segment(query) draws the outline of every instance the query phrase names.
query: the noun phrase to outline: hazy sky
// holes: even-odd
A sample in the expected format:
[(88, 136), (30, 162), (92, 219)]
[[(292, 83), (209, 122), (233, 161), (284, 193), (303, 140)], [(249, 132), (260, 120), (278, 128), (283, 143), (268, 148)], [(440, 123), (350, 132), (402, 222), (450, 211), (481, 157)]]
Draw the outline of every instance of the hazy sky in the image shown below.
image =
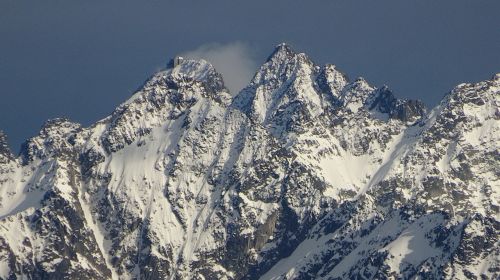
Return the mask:
[(35, 135), (44, 121), (50, 118), (65, 116), (84, 125), (88, 125), (106, 116), (120, 103), (126, 100), (143, 82), (148, 76), (165, 65), (172, 56), (181, 53), (197, 56), (208, 56), (221, 71), (232, 75), (229, 87), (237, 88), (250, 77), (278, 43), (287, 42), (297, 51), (306, 52), (317, 64), (334, 63), (352, 79), (362, 75), (374, 86), (388, 85), (400, 97), (422, 99), (428, 106), (434, 106), (446, 92), (460, 82), (472, 82), (487, 79), (500, 70), (500, 1), (463, 0), (365, 1), (348, 0), (342, 1), (193, 1), (133, 1), (125, 0), (49, 1), (0, 0), (0, 128), (6, 132), (16, 153), (25, 138)]

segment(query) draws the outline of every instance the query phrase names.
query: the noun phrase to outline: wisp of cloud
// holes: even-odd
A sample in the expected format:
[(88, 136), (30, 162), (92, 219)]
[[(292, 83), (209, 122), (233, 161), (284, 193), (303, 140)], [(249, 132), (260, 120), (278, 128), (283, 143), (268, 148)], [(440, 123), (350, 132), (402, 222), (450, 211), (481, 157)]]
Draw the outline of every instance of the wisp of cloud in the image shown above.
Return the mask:
[(235, 42), (226, 44), (212, 43), (203, 45), (194, 50), (180, 54), (184, 57), (194, 59), (204, 59), (212, 63), (218, 72), (222, 74), (226, 87), (230, 90), (232, 95), (236, 95), (241, 89), (247, 85), (255, 73), (257, 65), (254, 55), (251, 49), (247, 44), (240, 42)]

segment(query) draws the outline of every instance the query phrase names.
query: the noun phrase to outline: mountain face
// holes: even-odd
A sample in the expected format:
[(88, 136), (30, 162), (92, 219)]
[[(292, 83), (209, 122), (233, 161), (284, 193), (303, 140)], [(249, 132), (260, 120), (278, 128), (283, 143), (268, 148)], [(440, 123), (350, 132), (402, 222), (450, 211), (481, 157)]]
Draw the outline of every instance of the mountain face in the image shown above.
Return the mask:
[(179, 65), (154, 74), (136, 93), (109, 116), (87, 128), (66, 119), (56, 119), (45, 122), (38, 135), (25, 142), (18, 157), (13, 156), (6, 144), (5, 135), (0, 132), (0, 279), (377, 279), (498, 279), (500, 275), (499, 217), (500, 187), (500, 73), (483, 82), (459, 85), (446, 95), (439, 105), (428, 112), (420, 101), (398, 99), (388, 87), (375, 88), (361, 78), (351, 81), (333, 65), (318, 66), (305, 55), (281, 43), (260, 68), (249, 85), (233, 98), (212, 65), (202, 60), (185, 60)]

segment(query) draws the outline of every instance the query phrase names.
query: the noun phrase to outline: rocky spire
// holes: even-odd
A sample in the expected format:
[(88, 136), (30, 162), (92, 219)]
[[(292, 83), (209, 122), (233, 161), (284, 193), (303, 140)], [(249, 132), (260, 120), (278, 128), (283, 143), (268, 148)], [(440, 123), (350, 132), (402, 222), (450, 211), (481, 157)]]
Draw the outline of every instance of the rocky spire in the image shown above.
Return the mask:
[(289, 46), (284, 43), (277, 45), (271, 54), (257, 72), (251, 83), (254, 85), (260, 85), (265, 84), (267, 87), (276, 88), (289, 79), (300, 69), (306, 67), (314, 67), (314, 65), (310, 59), (303, 53), (297, 53)]
[(270, 125), (281, 130), (290, 125), (290, 121), (301, 119), (309, 119), (316, 116), (322, 112), (320, 95), (315, 86), (315, 81), (316, 77), (319, 73), (319, 68), (303, 53), (298, 53), (293, 50), (286, 44), (279, 44), (257, 72), (250, 85), (237, 96), (234, 103), (243, 111), (247, 112), (250, 118), (265, 125)]

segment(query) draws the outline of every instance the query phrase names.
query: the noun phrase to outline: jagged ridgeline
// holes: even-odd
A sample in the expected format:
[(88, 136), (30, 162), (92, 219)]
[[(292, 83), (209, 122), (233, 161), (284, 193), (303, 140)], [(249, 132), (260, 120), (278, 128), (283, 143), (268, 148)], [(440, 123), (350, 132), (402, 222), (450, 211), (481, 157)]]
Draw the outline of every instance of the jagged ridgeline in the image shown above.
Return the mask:
[(428, 112), (420, 101), (399, 99), (387, 87), (375, 88), (361, 78), (351, 81), (333, 65), (318, 66), (305, 55), (281, 43), (258, 70), (250, 84), (233, 98), (216, 69), (208, 61), (185, 59), (154, 75), (128, 100), (115, 109), (111, 115), (87, 128), (64, 118), (47, 121), (37, 136), (26, 141), (19, 156), (13, 156), (7, 147), (4, 134), (0, 132), (0, 279), (478, 279), (498, 279), (500, 275), (499, 217), (500, 185), (500, 74), (477, 84), (461, 84), (448, 93), (437, 107)]

